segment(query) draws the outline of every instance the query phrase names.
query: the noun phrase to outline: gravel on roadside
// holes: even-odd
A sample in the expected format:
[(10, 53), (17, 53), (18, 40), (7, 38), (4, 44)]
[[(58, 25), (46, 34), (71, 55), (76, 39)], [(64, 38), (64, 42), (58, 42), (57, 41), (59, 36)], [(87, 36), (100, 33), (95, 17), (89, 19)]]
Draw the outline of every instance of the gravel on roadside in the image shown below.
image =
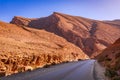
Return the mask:
[(95, 80), (109, 80), (105, 75), (105, 67), (104, 67), (97, 62), (98, 61), (95, 61), (94, 66), (94, 76)]

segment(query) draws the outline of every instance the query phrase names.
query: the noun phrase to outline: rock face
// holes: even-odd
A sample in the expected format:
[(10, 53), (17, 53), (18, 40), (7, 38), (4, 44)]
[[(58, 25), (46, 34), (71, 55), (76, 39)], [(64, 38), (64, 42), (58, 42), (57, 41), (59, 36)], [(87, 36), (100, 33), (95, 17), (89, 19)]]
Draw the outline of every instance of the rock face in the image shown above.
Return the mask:
[[(86, 59), (90, 58), (86, 55), (84, 53), (81, 49), (76, 46), (75, 45), (68, 42), (63, 38), (54, 34), (55, 33), (51, 33), (44, 30), (39, 30), (22, 26), (18, 26), (13, 24), (3, 23), (5, 22), (0, 22), (0, 76), (8, 75), (14, 73), (22, 72), (26, 70), (32, 70), (41, 67), (46, 66), (44, 65), (56, 64), (68, 61), (72, 61), (80, 59)], [(28, 24), (27, 22), (22, 21), (25, 25), (25, 23)], [(22, 23), (18, 21), (17, 23), (21, 23), (20, 24)], [(26, 21), (28, 21), (27, 19)]]
[(120, 26), (118, 25), (109, 24), (108, 22), (102, 21), (93, 20), (81, 17), (75, 16), (73, 16), (65, 14), (54, 12), (53, 14), (47, 17), (43, 18), (33, 19), (18, 17), (14, 17), (11, 23), (19, 25), (26, 26), (39, 29), (43, 29), (50, 32), (54, 33), (64, 38), (68, 41), (76, 45), (82, 49), (85, 53), (91, 57), (97, 56), (99, 52), (104, 49), (111, 44), (120, 37)]
[[(120, 37), (116, 42), (104, 50), (101, 54), (97, 56), (97, 58), (99, 61), (100, 62), (105, 66), (108, 68), (112, 69), (110, 70), (120, 71)], [(120, 75), (119, 74), (119, 76), (120, 76)], [(120, 78), (118, 79), (119, 80)]]

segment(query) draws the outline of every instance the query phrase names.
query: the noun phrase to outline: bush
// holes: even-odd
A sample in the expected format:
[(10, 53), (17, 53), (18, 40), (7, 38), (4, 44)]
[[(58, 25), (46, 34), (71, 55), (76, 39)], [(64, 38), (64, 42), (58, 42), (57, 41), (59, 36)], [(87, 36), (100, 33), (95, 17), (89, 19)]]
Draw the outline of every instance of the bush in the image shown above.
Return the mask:
[(117, 72), (114, 70), (110, 69), (106, 69), (105, 76), (112, 78), (116, 76), (117, 76)]
[(120, 80), (120, 76), (116, 76), (111, 80)]
[(120, 58), (118, 58), (116, 62), (115, 67), (116, 70), (120, 69)]
[(6, 76), (6, 73), (4, 72), (0, 72), (0, 77)]
[(43, 66), (45, 67), (43, 68), (49, 68), (51, 66), (47, 64)]
[(78, 61), (82, 61), (82, 59), (78, 59)]
[(113, 59), (109, 58), (106, 58), (105, 61), (111, 61)]

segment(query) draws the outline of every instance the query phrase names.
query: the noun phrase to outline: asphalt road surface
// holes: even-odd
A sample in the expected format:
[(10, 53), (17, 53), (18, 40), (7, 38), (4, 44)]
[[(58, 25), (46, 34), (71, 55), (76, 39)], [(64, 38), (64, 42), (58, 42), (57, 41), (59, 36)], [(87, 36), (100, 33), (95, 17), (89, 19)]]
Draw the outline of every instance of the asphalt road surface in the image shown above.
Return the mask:
[(96, 80), (95, 77), (94, 69), (95, 65), (93, 64), (95, 64), (95, 60), (87, 60), (83, 61), (79, 61), (67, 63), (54, 66), (53, 66), (49, 68), (38, 69), (33, 71), (26, 72), (13, 75), (6, 77), (1, 78), (1, 80)]

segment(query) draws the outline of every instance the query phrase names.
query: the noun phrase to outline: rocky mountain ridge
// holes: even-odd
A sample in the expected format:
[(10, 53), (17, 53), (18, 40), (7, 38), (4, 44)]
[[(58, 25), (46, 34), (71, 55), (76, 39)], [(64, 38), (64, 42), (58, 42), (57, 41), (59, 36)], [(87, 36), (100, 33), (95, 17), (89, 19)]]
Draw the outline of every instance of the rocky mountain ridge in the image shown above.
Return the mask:
[(109, 24), (108, 22), (101, 21), (89, 19), (81, 17), (68, 15), (66, 14), (55, 12), (53, 14), (47, 17), (41, 18), (32, 19), (28, 18), (18, 17), (14, 17), (12, 21), (10, 22), (13, 24), (24, 26), (26, 26), (39, 29), (43, 29), (49, 32), (55, 33), (56, 34), (64, 38), (68, 41), (76, 45), (80, 48), (88, 55), (91, 57), (97, 56), (100, 52), (111, 44), (120, 37), (120, 26), (118, 25)]

